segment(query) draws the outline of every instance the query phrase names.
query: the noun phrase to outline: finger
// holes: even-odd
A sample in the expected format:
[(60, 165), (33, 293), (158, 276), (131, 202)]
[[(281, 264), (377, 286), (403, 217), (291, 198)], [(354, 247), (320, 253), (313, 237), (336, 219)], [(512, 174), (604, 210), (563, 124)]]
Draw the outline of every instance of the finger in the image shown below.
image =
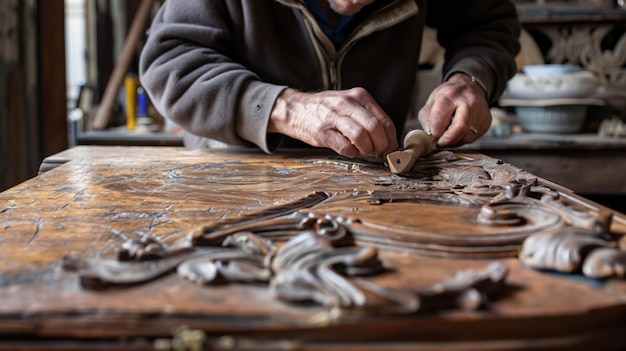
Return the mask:
[(473, 134), (470, 129), (471, 126), (468, 105), (459, 105), (454, 112), (454, 117), (448, 127), (438, 140), (438, 144), (443, 147), (453, 147), (461, 144), (468, 133)]
[(446, 97), (434, 98), (433, 96), (420, 112), (418, 116), (419, 119), (426, 131), (431, 133), (435, 138), (439, 138), (444, 134), (451, 122), (455, 113), (456, 107), (453, 101)]
[[(395, 131), (392, 140), (388, 136), (384, 122), (372, 115), (369, 111), (364, 108), (358, 108), (350, 117), (350, 119), (358, 124), (363, 131), (361, 133), (367, 135), (371, 145), (371, 153), (381, 153), (389, 148), (390, 144), (395, 138)], [(388, 122), (392, 125), (394, 125), (389, 118)]]
[[(385, 153), (397, 150), (398, 146), (397, 135), (395, 126), (392, 120), (367, 91), (361, 88), (353, 88), (351, 92), (364, 109), (363, 113), (358, 112), (354, 115), (370, 134), (372, 142), (374, 146), (374, 152), (379, 153)], [(372, 121), (373, 116), (376, 121)]]
[(323, 136), (324, 144), (329, 148), (341, 155), (349, 158), (353, 158), (359, 155), (359, 151), (342, 133), (334, 129), (330, 129), (325, 132)]
[(397, 150), (398, 146), (397, 133), (395, 125), (389, 116), (375, 103), (375, 107), (371, 105), (365, 108), (376, 118), (376, 123), (374, 124), (375, 130), (371, 133), (374, 146), (375, 152), (380, 153), (384, 153)]
[(355, 146), (362, 155), (367, 155), (374, 152), (374, 145), (369, 132), (359, 121), (352, 117), (340, 117), (336, 119), (335, 129), (345, 137), (351, 144)]

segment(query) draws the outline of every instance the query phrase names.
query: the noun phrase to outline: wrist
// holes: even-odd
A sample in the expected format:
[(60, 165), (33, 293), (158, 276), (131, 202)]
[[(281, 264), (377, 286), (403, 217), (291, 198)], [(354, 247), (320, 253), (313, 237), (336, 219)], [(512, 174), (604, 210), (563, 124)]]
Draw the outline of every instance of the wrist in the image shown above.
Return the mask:
[(282, 132), (287, 124), (289, 119), (290, 102), (296, 92), (295, 90), (290, 88), (286, 88), (279, 94), (275, 102), (270, 115), (268, 123), (267, 132), (270, 133), (279, 133), (283, 134)]
[(464, 72), (454, 72), (448, 79), (449, 82), (453, 82), (458, 80), (462, 81), (469, 86), (475, 87), (480, 90), (487, 101), (489, 101), (489, 95), (486, 88), (484, 84), (478, 79), (474, 76), (468, 73)]

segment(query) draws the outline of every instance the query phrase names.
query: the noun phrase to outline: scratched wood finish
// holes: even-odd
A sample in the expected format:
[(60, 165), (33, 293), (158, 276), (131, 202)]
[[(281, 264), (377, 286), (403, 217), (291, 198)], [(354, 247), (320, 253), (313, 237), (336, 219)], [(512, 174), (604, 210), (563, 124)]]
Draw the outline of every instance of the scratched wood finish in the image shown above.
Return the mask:
[[(433, 285), (461, 270), (482, 268), (494, 260), (506, 264), (510, 270), (506, 289), (489, 303), (488, 309), (477, 312), (450, 311), (442, 313), (400, 317), (371, 316), (336, 321), (329, 319), (323, 308), (309, 305), (293, 305), (270, 298), (264, 285), (234, 284), (208, 287), (195, 285), (173, 274), (134, 287), (102, 291), (83, 290), (76, 275), (61, 269), (61, 263), (69, 254), (87, 258), (138, 234), (147, 233), (169, 243), (209, 224), (240, 217), (264, 208), (283, 205), (318, 191), (376, 191), (382, 188), (381, 178), (389, 177), (389, 170), (312, 153), (268, 156), (247, 150), (235, 153), (177, 148), (79, 147), (46, 159), (39, 176), (0, 194), (0, 347), (34, 349), (55, 345), (78, 349), (97, 340), (108, 340), (107, 346), (131, 349), (153, 348), (153, 339), (170, 338), (183, 326), (204, 331), (220, 346), (226, 335), (234, 337), (236, 349), (381, 349), (437, 349), (478, 350), (494, 347), (500, 349), (622, 349), (626, 327), (626, 283), (620, 279), (594, 280), (577, 275), (563, 275), (527, 269), (513, 255), (489, 259), (447, 258), (399, 250), (381, 250), (380, 255), (385, 266), (392, 268), (388, 273), (368, 278), (373, 282), (387, 287), (406, 288)], [(488, 235), (491, 230), (474, 222), (480, 208), (433, 204), (395, 203), (378, 205), (356, 202), (328, 206), (327, 212), (357, 216), (377, 224), (451, 235)], [(606, 210), (540, 178), (540, 184), (547, 184), (587, 209)], [(614, 214), (611, 231), (618, 235), (626, 234), (626, 222), (622, 214)], [(469, 159), (481, 160), (483, 156), (470, 154)]]

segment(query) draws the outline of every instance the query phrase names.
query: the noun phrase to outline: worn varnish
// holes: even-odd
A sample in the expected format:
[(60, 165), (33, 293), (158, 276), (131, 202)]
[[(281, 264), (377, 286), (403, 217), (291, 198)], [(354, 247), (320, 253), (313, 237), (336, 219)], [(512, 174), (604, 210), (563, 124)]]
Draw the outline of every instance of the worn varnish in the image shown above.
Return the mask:
[[(54, 345), (77, 349), (103, 343), (111, 348), (131, 349), (172, 348), (172, 339), (188, 342), (196, 337), (205, 348), (264, 349), (455, 349), (459, 350), (510, 349), (623, 349), (626, 329), (626, 285), (617, 268), (608, 271), (602, 257), (621, 262), (626, 231), (624, 216), (583, 199), (557, 185), (482, 155), (441, 152), (417, 161), (411, 173), (399, 177), (380, 165), (351, 161), (311, 151), (269, 156), (252, 151), (227, 152), (158, 147), (78, 147), (46, 159), (39, 176), (0, 194), (0, 347), (36, 349)], [(298, 279), (299, 270), (290, 271), (284, 262), (303, 258), (302, 252), (284, 253), (270, 271), (240, 265), (232, 282), (210, 283), (212, 265), (202, 265), (171, 250), (182, 242), (197, 253), (226, 243), (229, 249), (253, 250), (243, 261), (260, 263), (276, 243), (277, 249), (302, 231), (291, 224), (276, 232), (276, 224), (313, 213), (317, 216), (307, 231), (348, 230), (354, 242), (340, 245), (345, 252), (358, 254), (356, 286), (367, 290), (366, 309), (353, 307), (359, 303), (339, 304), (320, 296), (313, 303), (287, 301), (305, 291), (267, 281), (281, 274)], [(544, 235), (588, 235), (578, 242), (593, 242), (593, 248), (613, 250), (608, 254), (580, 244), (580, 261), (565, 262), (532, 246)], [(138, 262), (153, 267), (172, 265), (150, 279), (138, 279), (126, 265)], [(117, 284), (92, 269), (106, 263), (119, 264), (123, 269), (116, 276), (129, 284)], [(337, 280), (325, 270), (321, 276), (345, 287), (354, 279)], [(361, 301), (356, 289), (340, 301)], [(468, 279), (453, 280), (457, 272), (470, 272)], [(328, 251), (319, 257), (348, 258)], [(588, 255), (590, 275), (580, 266)], [(390, 310), (384, 299), (398, 303)], [(255, 279), (241, 279), (242, 270)]]

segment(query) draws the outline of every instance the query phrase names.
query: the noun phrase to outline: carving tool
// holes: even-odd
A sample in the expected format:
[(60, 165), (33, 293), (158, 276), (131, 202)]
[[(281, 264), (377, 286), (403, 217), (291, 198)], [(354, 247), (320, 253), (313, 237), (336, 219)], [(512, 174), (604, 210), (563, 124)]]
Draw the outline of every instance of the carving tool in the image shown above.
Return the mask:
[(433, 150), (436, 140), (432, 135), (422, 130), (412, 130), (404, 137), (404, 149), (387, 154), (387, 162), (390, 168), (391, 172), (397, 174), (406, 172), (411, 170), (416, 160), (421, 157), (428, 155)]

